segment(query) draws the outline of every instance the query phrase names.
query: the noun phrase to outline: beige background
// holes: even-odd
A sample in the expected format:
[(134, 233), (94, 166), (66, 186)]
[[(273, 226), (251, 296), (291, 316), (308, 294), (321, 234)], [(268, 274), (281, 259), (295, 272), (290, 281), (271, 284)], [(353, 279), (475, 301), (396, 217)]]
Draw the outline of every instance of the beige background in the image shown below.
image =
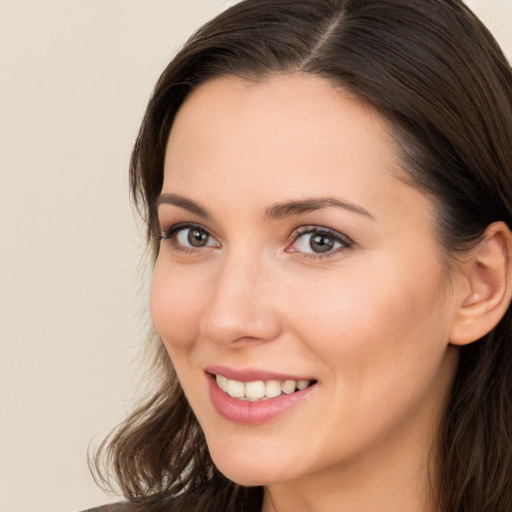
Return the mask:
[[(89, 478), (85, 457), (88, 444), (116, 423), (131, 406), (136, 389), (134, 376), (141, 365), (140, 345), (149, 322), (146, 312), (147, 276), (139, 263), (143, 241), (129, 206), (126, 171), (130, 148), (153, 83), (181, 41), (194, 29), (232, 1), (207, 0), (0, 0), (0, 512), (70, 512), (109, 501)], [(512, 58), (512, 0), (472, 0), (468, 2), (480, 14)]]

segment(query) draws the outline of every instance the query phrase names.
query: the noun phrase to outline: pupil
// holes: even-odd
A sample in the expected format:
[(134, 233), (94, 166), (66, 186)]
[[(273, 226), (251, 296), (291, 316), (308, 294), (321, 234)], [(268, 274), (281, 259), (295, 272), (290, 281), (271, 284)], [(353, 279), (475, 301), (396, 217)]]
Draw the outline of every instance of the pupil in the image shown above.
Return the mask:
[(318, 253), (327, 252), (333, 249), (334, 245), (334, 240), (326, 236), (325, 236), (319, 234), (314, 236), (310, 240), (310, 245), (313, 250)]
[(188, 240), (191, 245), (195, 247), (201, 247), (206, 245), (208, 237), (208, 235), (204, 232), (200, 230), (196, 229), (191, 229), (189, 232), (188, 236)]

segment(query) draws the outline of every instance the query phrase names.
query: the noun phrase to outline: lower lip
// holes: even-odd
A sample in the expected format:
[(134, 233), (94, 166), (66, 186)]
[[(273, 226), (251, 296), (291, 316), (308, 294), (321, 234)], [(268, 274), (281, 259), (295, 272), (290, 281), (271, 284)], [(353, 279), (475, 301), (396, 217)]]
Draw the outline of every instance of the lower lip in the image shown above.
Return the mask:
[(217, 384), (213, 375), (208, 376), (210, 396), (213, 404), (218, 413), (226, 419), (232, 422), (244, 424), (258, 424), (267, 422), (273, 420), (304, 400), (316, 384), (302, 390), (292, 393), (288, 395), (284, 394), (277, 397), (256, 402), (241, 400), (232, 397), (220, 389)]

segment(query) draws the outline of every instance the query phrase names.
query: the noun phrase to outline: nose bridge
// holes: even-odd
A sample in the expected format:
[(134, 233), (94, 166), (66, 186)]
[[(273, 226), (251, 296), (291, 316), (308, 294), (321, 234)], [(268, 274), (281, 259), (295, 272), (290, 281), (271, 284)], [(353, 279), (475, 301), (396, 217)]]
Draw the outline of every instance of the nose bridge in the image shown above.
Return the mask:
[(272, 273), (259, 252), (246, 247), (239, 250), (235, 248), (227, 253), (219, 262), (208, 303), (201, 321), (201, 330), (206, 337), (219, 344), (231, 344), (235, 342), (239, 344), (243, 341), (260, 342), (269, 341), (278, 336), (280, 329), (278, 315), (272, 303)]

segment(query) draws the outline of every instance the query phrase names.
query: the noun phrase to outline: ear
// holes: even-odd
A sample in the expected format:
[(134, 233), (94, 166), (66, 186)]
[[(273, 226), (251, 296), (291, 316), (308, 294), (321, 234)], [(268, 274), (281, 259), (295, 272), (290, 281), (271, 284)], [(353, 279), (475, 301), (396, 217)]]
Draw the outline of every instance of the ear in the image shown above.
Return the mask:
[(450, 333), (450, 342), (454, 345), (466, 345), (479, 339), (490, 332), (499, 322), (509, 307), (512, 293), (512, 234), (506, 224), (500, 221), (489, 225), (477, 247), (470, 252), (470, 259), (464, 262), (461, 277), (463, 286), (458, 286), (457, 309)]

